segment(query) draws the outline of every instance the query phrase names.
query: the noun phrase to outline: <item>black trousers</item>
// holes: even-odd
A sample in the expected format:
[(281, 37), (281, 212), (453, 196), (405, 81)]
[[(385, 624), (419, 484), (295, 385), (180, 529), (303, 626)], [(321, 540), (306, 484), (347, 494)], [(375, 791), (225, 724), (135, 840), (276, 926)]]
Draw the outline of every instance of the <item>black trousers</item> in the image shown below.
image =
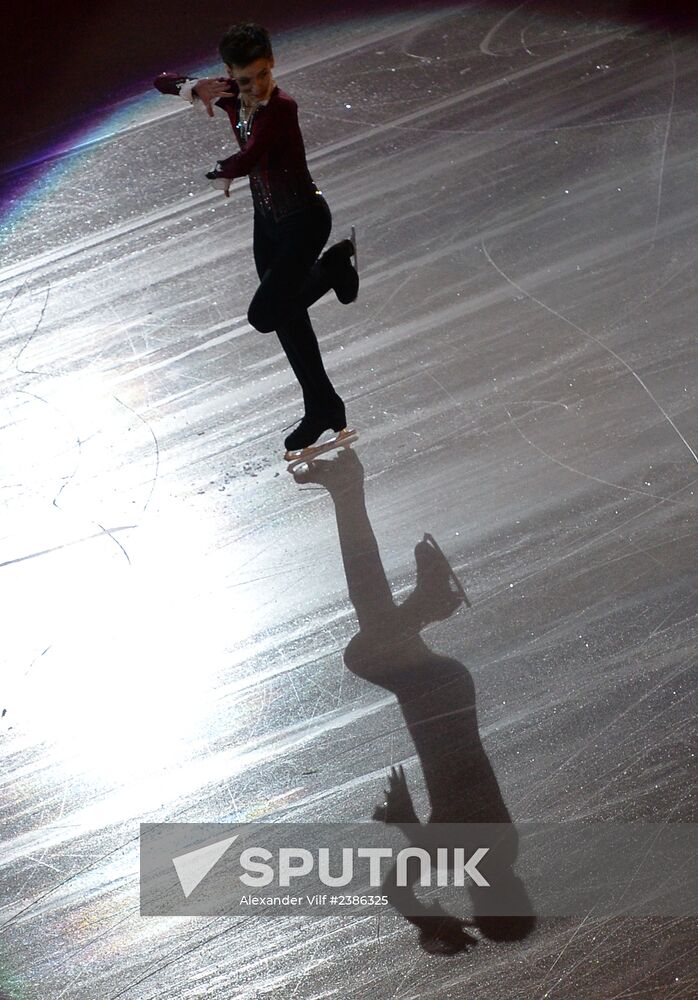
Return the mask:
[(330, 209), (323, 197), (318, 194), (316, 203), (277, 222), (255, 213), (254, 220), (254, 256), (260, 284), (248, 308), (248, 319), (251, 325), (261, 332), (275, 331), (302, 390), (306, 415), (321, 410), (337, 400), (337, 394), (325, 370), (316, 336), (308, 315), (308, 308), (332, 287), (329, 272), (318, 258), (329, 236), (332, 223)]

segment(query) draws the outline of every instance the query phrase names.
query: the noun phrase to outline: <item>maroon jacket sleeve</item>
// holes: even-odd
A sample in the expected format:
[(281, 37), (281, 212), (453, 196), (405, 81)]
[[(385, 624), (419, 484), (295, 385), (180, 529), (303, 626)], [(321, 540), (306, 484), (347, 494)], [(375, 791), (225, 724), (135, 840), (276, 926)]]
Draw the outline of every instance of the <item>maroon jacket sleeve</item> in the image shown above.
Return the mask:
[(252, 133), (243, 150), (219, 162), (213, 176), (232, 179), (249, 174), (262, 157), (274, 147), (282, 147), (294, 139), (295, 133), (299, 131), (296, 108), (294, 102), (287, 100), (272, 99), (269, 104), (258, 112), (252, 129)]
[[(196, 78), (178, 74), (165, 72), (157, 76), (153, 82), (155, 87), (163, 94), (179, 96), (183, 84)], [(230, 100), (236, 98), (239, 89), (236, 82), (222, 77), (216, 78), (221, 82), (228, 82), (230, 87), (230, 98), (226, 97), (220, 98), (214, 103), (219, 106), (224, 110), (227, 110)]]
[(182, 85), (191, 78), (184, 76), (171, 73), (161, 73), (153, 82), (155, 87), (163, 94), (168, 94), (178, 96)]

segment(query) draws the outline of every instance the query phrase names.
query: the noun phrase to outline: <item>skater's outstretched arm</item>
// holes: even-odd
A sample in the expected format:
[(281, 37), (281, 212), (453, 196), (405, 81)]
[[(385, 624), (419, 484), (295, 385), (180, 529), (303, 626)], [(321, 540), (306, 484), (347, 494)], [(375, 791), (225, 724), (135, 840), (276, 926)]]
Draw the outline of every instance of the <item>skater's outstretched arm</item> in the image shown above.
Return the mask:
[(205, 108), (209, 116), (213, 117), (215, 105), (225, 112), (233, 108), (239, 89), (236, 82), (229, 78), (191, 78), (185, 75), (170, 73), (161, 73), (154, 81), (154, 86), (163, 94), (182, 97), (192, 105), (199, 100)]

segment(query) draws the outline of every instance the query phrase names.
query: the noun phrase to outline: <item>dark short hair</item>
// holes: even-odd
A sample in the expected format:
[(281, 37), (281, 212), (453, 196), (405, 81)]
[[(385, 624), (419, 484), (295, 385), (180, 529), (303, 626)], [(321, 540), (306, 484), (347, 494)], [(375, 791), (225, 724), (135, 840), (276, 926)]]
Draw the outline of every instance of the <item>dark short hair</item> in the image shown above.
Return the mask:
[(221, 40), (219, 46), (219, 52), (223, 61), (226, 65), (244, 67), (261, 58), (272, 59), (272, 50), (270, 36), (266, 29), (254, 23), (242, 23), (231, 26)]

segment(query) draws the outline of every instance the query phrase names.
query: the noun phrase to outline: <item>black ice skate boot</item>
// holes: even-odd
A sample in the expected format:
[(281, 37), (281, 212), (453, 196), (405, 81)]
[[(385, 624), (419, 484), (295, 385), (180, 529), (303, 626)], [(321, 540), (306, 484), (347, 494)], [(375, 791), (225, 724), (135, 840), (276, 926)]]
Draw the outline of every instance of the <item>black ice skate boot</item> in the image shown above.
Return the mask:
[(325, 431), (331, 430), (337, 433), (346, 431), (346, 415), (343, 400), (338, 396), (324, 408), (306, 413), (296, 428), (285, 439), (286, 456), (287, 460), (297, 458), (299, 454), (313, 446)]
[(358, 259), (355, 227), (352, 227), (350, 237), (332, 246), (324, 253), (320, 259), (322, 263), (330, 272), (332, 286), (339, 301), (343, 304), (349, 304), (356, 300), (359, 288)]

